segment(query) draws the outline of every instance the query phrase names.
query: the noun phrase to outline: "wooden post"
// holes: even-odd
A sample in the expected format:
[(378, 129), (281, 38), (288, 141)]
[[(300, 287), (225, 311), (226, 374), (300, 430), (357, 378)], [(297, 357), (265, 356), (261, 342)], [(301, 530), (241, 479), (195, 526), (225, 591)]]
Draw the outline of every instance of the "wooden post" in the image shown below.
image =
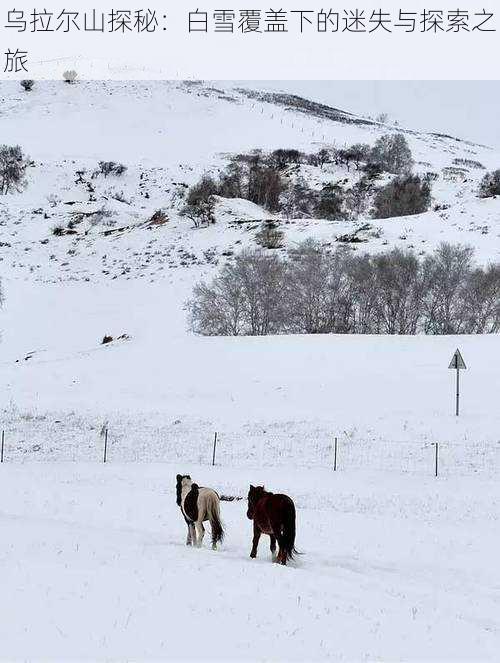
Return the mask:
[(338, 441), (337, 437), (335, 437), (334, 444), (334, 471), (337, 471), (337, 453)]
[(106, 463), (107, 461), (107, 454), (108, 434), (108, 428), (106, 427), (104, 435), (104, 449), (103, 462)]
[(5, 436), (5, 432), (6, 431), (2, 430), (1, 441), (0, 460), (1, 463), (5, 462), (4, 461), (4, 448)]
[(436, 443), (434, 443), (435, 449), (435, 477), (438, 477), (438, 461), (439, 449), (439, 445), (436, 441)]
[(219, 433), (215, 432), (214, 437), (213, 449), (213, 453), (212, 466), (215, 466), (216, 454), (216, 450), (218, 434)]

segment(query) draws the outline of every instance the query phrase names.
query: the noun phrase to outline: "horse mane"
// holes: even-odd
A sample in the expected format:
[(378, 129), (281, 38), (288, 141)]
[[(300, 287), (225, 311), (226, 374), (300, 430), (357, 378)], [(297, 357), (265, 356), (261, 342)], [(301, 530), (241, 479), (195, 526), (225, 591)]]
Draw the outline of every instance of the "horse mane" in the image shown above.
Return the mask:
[(185, 475), (177, 474), (176, 479), (176, 502), (178, 506), (181, 506), (182, 485), (182, 481), (183, 479), (187, 479), (191, 480), (191, 479), (190, 475)]

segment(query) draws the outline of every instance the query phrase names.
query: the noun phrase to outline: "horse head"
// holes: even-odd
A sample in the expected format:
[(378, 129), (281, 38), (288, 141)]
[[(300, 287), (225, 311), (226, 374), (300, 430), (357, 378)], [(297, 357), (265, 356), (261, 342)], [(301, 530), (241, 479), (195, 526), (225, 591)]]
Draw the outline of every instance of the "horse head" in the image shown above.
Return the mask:
[(183, 475), (177, 474), (176, 481), (176, 501), (178, 506), (181, 506), (182, 496), (182, 488), (184, 484), (185, 486), (185, 481), (188, 480), (191, 482), (191, 477), (188, 475)]
[(256, 486), (250, 485), (247, 499), (248, 501), (247, 516), (251, 521), (254, 517), (255, 508), (258, 502), (263, 496), (265, 494), (265, 490), (264, 486)]

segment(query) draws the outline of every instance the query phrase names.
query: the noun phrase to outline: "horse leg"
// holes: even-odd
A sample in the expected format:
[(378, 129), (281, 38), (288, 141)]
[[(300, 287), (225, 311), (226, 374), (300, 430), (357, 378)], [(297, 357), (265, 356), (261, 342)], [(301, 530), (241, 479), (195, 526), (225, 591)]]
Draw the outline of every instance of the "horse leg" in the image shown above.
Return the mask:
[(196, 546), (197, 541), (196, 538), (196, 534), (195, 527), (193, 523), (189, 523), (188, 526), (188, 534), (187, 545), (191, 545)]
[(205, 534), (205, 529), (202, 521), (198, 520), (195, 524), (197, 537), (197, 546), (200, 547), (202, 546), (204, 534)]
[(272, 555), (272, 561), (275, 562), (276, 560), (276, 539), (275, 535), (271, 534), (270, 537), (270, 548)]
[(256, 558), (257, 554), (257, 550), (261, 533), (261, 532), (254, 520), (254, 532), (253, 536), (252, 549), (250, 555), (251, 558)]
[(283, 535), (281, 531), (281, 525), (278, 525), (274, 530), (276, 533), (276, 537), (278, 544), (279, 549), (276, 561), (280, 564), (286, 565), (287, 558), (286, 551), (284, 544), (285, 543)]
[(286, 554), (282, 546), (281, 540), (281, 536), (279, 536), (278, 539), (278, 543), (279, 549), (278, 554), (276, 560), (278, 564), (286, 565)]
[(190, 524), (188, 522), (187, 525), (187, 535), (186, 544), (187, 546), (191, 546), (192, 544), (192, 540)]

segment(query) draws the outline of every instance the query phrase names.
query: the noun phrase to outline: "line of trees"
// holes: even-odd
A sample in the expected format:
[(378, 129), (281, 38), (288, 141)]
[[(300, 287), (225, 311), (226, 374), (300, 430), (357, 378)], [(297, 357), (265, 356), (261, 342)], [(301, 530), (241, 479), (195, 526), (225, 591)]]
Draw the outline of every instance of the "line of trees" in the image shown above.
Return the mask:
[(187, 305), (191, 330), (204, 335), (261, 335), (293, 333), (390, 334), (467, 334), (494, 333), (500, 331), (500, 264), (495, 264), (482, 268), (473, 263), (473, 249), (459, 245), (443, 244), (432, 254), (420, 259), (412, 252), (398, 249), (372, 256), (355, 254), (343, 249), (332, 252), (326, 250), (316, 241), (308, 240), (284, 256), (258, 250), (245, 250), (226, 264), (212, 281), (197, 284)]
[[(246, 199), (274, 213), (280, 212), (289, 218), (317, 218), (331, 220), (339, 220), (358, 217), (368, 212), (372, 205), (374, 218), (381, 218), (417, 214), (427, 210), (431, 202), (431, 181), (427, 178), (411, 174), (413, 163), (412, 153), (403, 134), (381, 136), (372, 148), (366, 144), (356, 144), (346, 148), (322, 149), (314, 154), (306, 155), (295, 149), (279, 149), (267, 154), (260, 151), (232, 156), (227, 166), (217, 178), (205, 174), (189, 191), (181, 213), (193, 221), (196, 226), (209, 224), (215, 222), (215, 196)], [(320, 189), (311, 187), (297, 169), (300, 164), (308, 164), (322, 168), (329, 162), (349, 169), (353, 164), (362, 176), (349, 187), (347, 179), (325, 183)], [(377, 178), (384, 172), (394, 175), (394, 179), (383, 187), (376, 187)]]

